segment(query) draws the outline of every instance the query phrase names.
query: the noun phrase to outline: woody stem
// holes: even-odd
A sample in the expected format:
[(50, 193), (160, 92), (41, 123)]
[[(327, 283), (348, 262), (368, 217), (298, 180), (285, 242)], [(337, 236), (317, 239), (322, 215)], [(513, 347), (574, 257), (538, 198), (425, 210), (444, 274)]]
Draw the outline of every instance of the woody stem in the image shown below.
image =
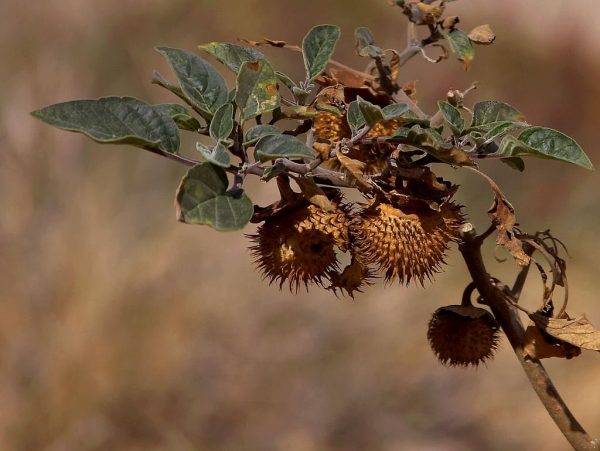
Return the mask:
[(473, 281), (475, 284), (484, 304), (489, 306), (507, 337), (522, 367), (534, 390), (554, 422), (574, 449), (580, 451), (600, 451), (600, 441), (591, 437), (582, 427), (562, 399), (545, 369), (539, 359), (526, 356), (523, 349), (525, 331), (516, 309), (507, 302), (503, 294), (495, 285), (486, 269), (481, 252), (481, 242), (473, 229), (460, 234), (462, 241), (459, 247)]

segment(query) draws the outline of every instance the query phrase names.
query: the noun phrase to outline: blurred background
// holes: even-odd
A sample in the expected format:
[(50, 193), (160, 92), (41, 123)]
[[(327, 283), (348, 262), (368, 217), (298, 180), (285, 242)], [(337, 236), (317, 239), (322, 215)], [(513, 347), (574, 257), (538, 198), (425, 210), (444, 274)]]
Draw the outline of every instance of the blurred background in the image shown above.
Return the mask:
[[(277, 0), (47, 0), (43, 2), (0, 0), (0, 151), (0, 449), (17, 451), (120, 450), (335, 450), (562, 450), (570, 448), (537, 400), (505, 338), (495, 360), (476, 369), (449, 369), (437, 363), (426, 341), (427, 321), (438, 306), (457, 303), (469, 278), (454, 248), (446, 271), (427, 289), (376, 285), (352, 302), (316, 288), (295, 296), (264, 283), (253, 269), (242, 233), (219, 234), (210, 229), (176, 223), (173, 205), (174, 191), (186, 168), (135, 148), (98, 145), (82, 136), (53, 129), (29, 117), (28, 112), (58, 101), (114, 95), (132, 95), (153, 103), (177, 100), (149, 82), (154, 68), (171, 75), (155, 44), (194, 50), (202, 42), (268, 37), (298, 43), (312, 24), (338, 23), (344, 31), (335, 59), (363, 67), (353, 50), (353, 28), (371, 27), (380, 46), (404, 48), (405, 22), (399, 11), (382, 0), (281, 1)], [(468, 101), (500, 99), (516, 105), (531, 123), (557, 128), (576, 138), (600, 167), (596, 136), (600, 114), (599, 3), (595, 0), (568, 2), (558, 0), (462, 2), (448, 4), (466, 30), (489, 22), (499, 36), (493, 47), (479, 47), (469, 73), (453, 60), (435, 66), (416, 58), (402, 70), (402, 81), (418, 80), (419, 104), (428, 112), (449, 88), (464, 89), (477, 79), (482, 84)], [(526, 231), (550, 229), (568, 245), (572, 315), (587, 312), (590, 321), (600, 327), (598, 260), (599, 174), (548, 161), (528, 160), (525, 175), (498, 163), (482, 165), (504, 188)], [(551, 359), (544, 362), (573, 412), (592, 435), (600, 436), (600, 355), (586, 351), (574, 361)], [(493, 200), (484, 180), (452, 169), (444, 175), (463, 185), (458, 195), (476, 226), (486, 227), (486, 211)], [(275, 65), (299, 78), (303, 70), (300, 55), (267, 49)], [(495, 263), (491, 246), (487, 256), (494, 273), (509, 280), (514, 272), (513, 262)], [(541, 292), (538, 280), (528, 282), (524, 303), (535, 309)], [(254, 198), (264, 204), (274, 199), (271, 189), (254, 184)], [(192, 149), (192, 137), (183, 142)]]

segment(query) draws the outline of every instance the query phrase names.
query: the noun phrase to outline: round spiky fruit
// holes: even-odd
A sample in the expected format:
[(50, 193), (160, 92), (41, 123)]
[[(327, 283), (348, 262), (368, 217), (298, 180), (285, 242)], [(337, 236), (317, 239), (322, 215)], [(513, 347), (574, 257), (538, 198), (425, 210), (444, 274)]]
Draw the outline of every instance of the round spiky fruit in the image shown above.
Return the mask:
[(288, 208), (269, 218), (257, 229), (257, 234), (248, 236), (254, 244), (250, 248), (257, 266), (272, 283), (278, 281), (280, 289), (287, 280), (291, 291), (297, 291), (301, 283), (308, 287), (308, 283), (323, 284), (323, 279), (327, 280), (333, 272), (337, 270), (339, 265), (335, 248), (346, 251), (349, 243), (349, 222), (345, 208), (341, 206), (332, 211), (326, 211), (312, 204), (305, 204), (298, 207)]
[(433, 274), (439, 270), (444, 261), (444, 257), (450, 241), (457, 241), (460, 226), (463, 220), (459, 206), (449, 202), (442, 205), (438, 212), (427, 208), (413, 209), (395, 207), (388, 203), (376, 202), (361, 212), (353, 223), (353, 233), (356, 238), (358, 251), (366, 263), (375, 265), (380, 272), (384, 273), (386, 282), (396, 279), (401, 283), (408, 284), (412, 280), (417, 280), (423, 285), (426, 278), (431, 278)]
[(472, 306), (458, 305), (452, 305), (439, 308), (434, 313), (429, 323), (427, 336), (432, 349), (442, 364), (452, 366), (475, 366), (493, 357), (499, 341), (499, 327), (493, 316), (486, 310)]

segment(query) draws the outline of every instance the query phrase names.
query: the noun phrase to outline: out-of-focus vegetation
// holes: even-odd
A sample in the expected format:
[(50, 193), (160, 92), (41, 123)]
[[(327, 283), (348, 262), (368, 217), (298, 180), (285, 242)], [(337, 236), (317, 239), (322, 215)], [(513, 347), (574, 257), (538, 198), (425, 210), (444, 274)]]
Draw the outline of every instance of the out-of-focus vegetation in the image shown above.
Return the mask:
[[(93, 1), (89, 0), (50, 0), (43, 2), (0, 0), (3, 22), (0, 32), (0, 151), (0, 417), (0, 450), (392, 450), (567, 449), (567, 444), (537, 401), (506, 342), (495, 360), (475, 371), (441, 367), (427, 346), (426, 326), (430, 313), (440, 305), (457, 302), (468, 277), (455, 251), (448, 268), (429, 289), (376, 286), (352, 303), (320, 290), (295, 296), (262, 283), (250, 263), (242, 234), (221, 234), (204, 227), (185, 226), (174, 222), (173, 191), (185, 168), (132, 148), (99, 146), (77, 135), (51, 130), (28, 116), (28, 112), (50, 103), (77, 98), (130, 94), (155, 102), (173, 99), (149, 83), (152, 68), (167, 69), (154, 44), (191, 49), (205, 41), (268, 37), (297, 43), (311, 25), (330, 22), (342, 25), (343, 35), (335, 58), (354, 64), (352, 30), (357, 26), (370, 26), (382, 47), (404, 46), (402, 15), (382, 1), (332, 0), (325, 2), (150, 0)], [(466, 27), (490, 21), (499, 38), (493, 47), (479, 52), (468, 74), (454, 61), (443, 63), (442, 75), (425, 61), (410, 62), (402, 78), (422, 86), (421, 105), (428, 110), (450, 88), (465, 88), (475, 79), (482, 84), (471, 100), (497, 98), (518, 106), (531, 122), (560, 129), (577, 139), (598, 167), (596, 138), (600, 101), (597, 27), (594, 20), (600, 9), (596, 1), (539, 1), (457, 2), (455, 8)], [(599, 175), (552, 162), (529, 160), (526, 178), (497, 163), (491, 172), (509, 196), (525, 229), (549, 228), (570, 247), (571, 312), (586, 311), (593, 324), (600, 325), (597, 226), (600, 216)], [(581, 422), (596, 436), (600, 431), (598, 354), (586, 353), (572, 362), (546, 361), (557, 385)], [(451, 171), (447, 176), (464, 184), (459, 194), (476, 224), (483, 224), (491, 198), (483, 182)], [(272, 62), (299, 76), (303, 69), (299, 55), (272, 50)], [(531, 284), (523, 301), (533, 306), (540, 295), (540, 286)], [(504, 275), (513, 264), (491, 266)], [(258, 201), (265, 204), (274, 194), (264, 191)]]

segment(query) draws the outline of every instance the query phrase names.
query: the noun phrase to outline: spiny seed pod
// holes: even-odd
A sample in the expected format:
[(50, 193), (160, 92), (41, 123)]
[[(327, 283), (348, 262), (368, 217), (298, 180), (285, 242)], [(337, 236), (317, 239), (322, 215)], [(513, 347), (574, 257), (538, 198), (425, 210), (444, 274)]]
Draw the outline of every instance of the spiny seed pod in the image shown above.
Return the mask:
[(486, 310), (472, 306), (458, 305), (452, 305), (439, 308), (434, 313), (429, 323), (427, 336), (432, 349), (442, 364), (453, 366), (464, 366), (477, 365), (493, 357), (499, 341), (499, 327), (493, 316)]
[(333, 143), (340, 141), (343, 138), (351, 138), (351, 131), (344, 117), (333, 113), (325, 111), (326, 112), (319, 112), (314, 119), (313, 124), (315, 138)]
[(359, 254), (369, 264), (375, 265), (379, 271), (384, 273), (386, 282), (397, 278), (400, 283), (409, 284), (411, 280), (417, 280), (423, 285), (426, 278), (431, 279), (432, 275), (439, 270), (444, 261), (444, 257), (450, 241), (458, 241), (458, 230), (463, 221), (460, 207), (450, 202), (443, 204), (439, 212), (429, 209), (411, 210), (407, 208), (401, 209), (386, 203), (375, 202), (360, 213), (353, 223), (352, 229), (355, 237)]
[(248, 236), (254, 244), (250, 248), (256, 264), (270, 283), (278, 281), (280, 289), (287, 280), (291, 291), (297, 291), (301, 283), (308, 287), (308, 282), (323, 285), (323, 278), (327, 279), (339, 266), (336, 254), (336, 247), (343, 251), (347, 250), (349, 239), (349, 222), (345, 208), (341, 205), (333, 211), (326, 211), (312, 204), (306, 204), (299, 207), (288, 208), (269, 218), (259, 227), (256, 234)]
[(353, 255), (352, 260), (349, 265), (346, 266), (341, 273), (332, 273), (330, 277), (332, 284), (329, 288), (337, 294), (338, 288), (342, 293), (347, 292), (345, 293), (354, 299), (354, 292), (362, 292), (362, 289), (370, 285), (375, 275), (369, 266), (363, 262), (359, 256)]

